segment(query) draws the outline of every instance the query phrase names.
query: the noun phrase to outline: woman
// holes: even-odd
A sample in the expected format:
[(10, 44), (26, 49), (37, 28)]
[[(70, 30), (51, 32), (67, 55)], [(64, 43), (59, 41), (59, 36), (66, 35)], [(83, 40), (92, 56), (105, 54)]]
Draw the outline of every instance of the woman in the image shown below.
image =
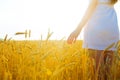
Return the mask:
[[(110, 45), (114, 43), (117, 43), (119, 40), (119, 31), (118, 26), (116, 13), (114, 8), (114, 4), (118, 1), (116, 0), (91, 0), (91, 1), (85, 14), (82, 20), (76, 29), (72, 32), (68, 38), (67, 42), (70, 44), (74, 43), (76, 40), (83, 27), (85, 28), (84, 31), (84, 37), (83, 44), (83, 48), (87, 48), (89, 51), (91, 58), (93, 58), (95, 61), (96, 65), (95, 72), (99, 72), (99, 68), (102, 63), (106, 64), (106, 59), (109, 58), (110, 64), (111, 64), (113, 57), (113, 53), (116, 49), (115, 46), (114, 46), (107, 51), (104, 52), (104, 55), (102, 54), (105, 49)], [(107, 70), (109, 71), (109, 69), (107, 66)]]

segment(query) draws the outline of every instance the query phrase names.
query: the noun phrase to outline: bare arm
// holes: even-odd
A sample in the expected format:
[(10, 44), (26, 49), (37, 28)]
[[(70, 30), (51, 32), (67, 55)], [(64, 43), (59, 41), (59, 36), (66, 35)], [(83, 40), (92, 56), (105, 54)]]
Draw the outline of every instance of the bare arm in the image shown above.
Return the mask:
[(91, 0), (91, 1), (82, 19), (77, 28), (72, 32), (68, 38), (67, 42), (70, 44), (76, 41), (77, 38), (79, 34), (84, 26), (88, 21), (92, 15), (95, 9), (98, 2), (96, 1), (98, 0)]
[(90, 18), (92, 15), (95, 9), (98, 2), (96, 1), (98, 0), (92, 0), (89, 5), (82, 19), (77, 28), (80, 32), (81, 30)]

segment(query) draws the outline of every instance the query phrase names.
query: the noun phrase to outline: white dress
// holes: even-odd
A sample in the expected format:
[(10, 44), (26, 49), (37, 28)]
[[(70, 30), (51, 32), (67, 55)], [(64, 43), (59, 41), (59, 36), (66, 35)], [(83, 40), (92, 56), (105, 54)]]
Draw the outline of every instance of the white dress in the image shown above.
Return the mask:
[[(111, 1), (109, 0), (98, 0), (99, 3), (98, 4), (92, 16), (88, 22), (87, 23), (84, 30), (84, 37), (83, 44), (83, 48), (94, 49), (99, 50), (103, 50), (113, 43), (117, 43), (119, 40), (119, 32), (117, 19), (116, 12), (115, 13), (114, 5), (112, 6), (108, 4)], [(109, 50), (115, 50), (115, 46), (114, 46)]]

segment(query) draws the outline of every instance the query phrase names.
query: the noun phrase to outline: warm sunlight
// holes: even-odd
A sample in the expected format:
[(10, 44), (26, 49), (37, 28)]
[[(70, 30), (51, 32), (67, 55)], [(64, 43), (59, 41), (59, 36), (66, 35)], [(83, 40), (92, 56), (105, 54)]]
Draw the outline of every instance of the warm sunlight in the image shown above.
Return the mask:
[(0, 28), (1, 26), (0, 33), (0, 37), (2, 38), (6, 35), (4, 34), (8, 34), (8, 36), (13, 38), (14, 39), (24, 39), (24, 36), (15, 36), (14, 33), (22, 31), (23, 32), (27, 29), (31, 29), (32, 33), (31, 35), (31, 39), (40, 39), (41, 34), (42, 35), (45, 37), (46, 37), (49, 27), (51, 31), (54, 32), (54, 33), (51, 38), (54, 39), (60, 39), (68, 35), (77, 25), (81, 19), (82, 16), (85, 11), (86, 8), (88, 3), (88, 0), (83, 1), (81, 0), (18, 0), (3, 0), (5, 1), (0, 1)]
[[(52, 33), (53, 32), (54, 32), (51, 38), (52, 39), (60, 39), (64, 37), (67, 37), (72, 30), (77, 26), (81, 19), (87, 7), (88, 3), (89, 0), (52, 0), (3, 0), (5, 1), (0, 0), (0, 34), (0, 38), (3, 38), (7, 33), (8, 35), (8, 36), (13, 38), (14, 39), (24, 39), (24, 36), (15, 36), (14, 34), (17, 32), (23, 32), (27, 29), (30, 29), (31, 31), (31, 39), (40, 39), (41, 34), (42, 35), (45, 37), (46, 37), (49, 27)], [(82, 38), (82, 35), (80, 35), (79, 38)], [(120, 12), (119, 10), (118, 10), (117, 11), (119, 14)], [(117, 8), (119, 7), (118, 5)], [(120, 21), (119, 22), (120, 24)]]
[[(97, 0), (4, 0), (0, 0), (0, 80), (120, 80), (120, 42), (118, 25), (120, 29), (120, 0), (115, 6), (115, 10), (112, 5), (108, 5), (110, 0), (99, 0), (99, 4), (97, 6)], [(89, 1), (93, 1), (92, 2), (88, 9), (87, 9)], [(111, 0), (111, 3), (115, 4), (116, 0)], [(79, 24), (80, 22), (81, 20), (81, 24)], [(79, 34), (81, 30), (81, 34)], [(84, 37), (83, 35), (84, 32)], [(117, 23), (118, 20), (118, 24)]]

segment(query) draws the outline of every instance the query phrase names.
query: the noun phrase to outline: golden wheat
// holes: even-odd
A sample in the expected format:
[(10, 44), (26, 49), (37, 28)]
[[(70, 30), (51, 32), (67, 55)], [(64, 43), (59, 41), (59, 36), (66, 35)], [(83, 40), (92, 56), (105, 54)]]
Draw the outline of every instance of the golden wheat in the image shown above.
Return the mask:
[[(89, 59), (88, 54), (86, 50), (82, 49), (82, 41), (77, 41), (75, 44), (69, 45), (64, 40), (56, 41), (52, 40), (48, 40), (50, 37), (52, 33), (48, 33), (49, 35), (46, 40), (30, 41), (6, 41), (6, 37), (3, 42), (2, 40), (0, 43), (0, 80), (92, 80), (92, 79), (95, 75), (94, 76), (93, 65), (94, 63)], [(120, 75), (120, 67), (119, 54), (119, 50), (114, 54), (116, 54), (116, 58), (115, 59), (114, 64), (111, 71), (112, 75), (109, 76), (115, 78), (112, 80), (119, 80), (120, 78), (119, 73)]]

